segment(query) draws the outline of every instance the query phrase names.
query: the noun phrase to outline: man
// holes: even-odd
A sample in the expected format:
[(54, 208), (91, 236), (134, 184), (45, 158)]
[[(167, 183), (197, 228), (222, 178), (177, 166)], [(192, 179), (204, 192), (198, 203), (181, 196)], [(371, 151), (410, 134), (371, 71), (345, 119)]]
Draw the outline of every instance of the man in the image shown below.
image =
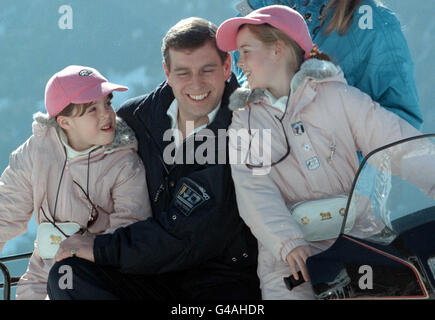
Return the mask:
[[(215, 41), (216, 25), (199, 18), (190, 18), (181, 21), (169, 30), (163, 41), (162, 50), (164, 60), (163, 65), (167, 80), (151, 93), (127, 101), (117, 112), (135, 131), (139, 144), (139, 153), (144, 163), (154, 217), (117, 230), (112, 234), (89, 236), (74, 235), (62, 243), (56, 257), (57, 262), (51, 270), (47, 287), (50, 299), (208, 299), (260, 299), (259, 282), (256, 274), (257, 242), (239, 216), (227, 153), (227, 137), (217, 130), (227, 128), (231, 121), (231, 114), (227, 107), (230, 95), (238, 86), (235, 78), (231, 73), (231, 57), (218, 49)], [(213, 161), (197, 161), (201, 138), (211, 139), (213, 148), (208, 148), (205, 152), (208, 160), (214, 154)], [(73, 271), (71, 287), (58, 284), (63, 280), (66, 265)], [(174, 129), (173, 142), (167, 138), (168, 129)], [(223, 154), (225, 164), (219, 164)]]

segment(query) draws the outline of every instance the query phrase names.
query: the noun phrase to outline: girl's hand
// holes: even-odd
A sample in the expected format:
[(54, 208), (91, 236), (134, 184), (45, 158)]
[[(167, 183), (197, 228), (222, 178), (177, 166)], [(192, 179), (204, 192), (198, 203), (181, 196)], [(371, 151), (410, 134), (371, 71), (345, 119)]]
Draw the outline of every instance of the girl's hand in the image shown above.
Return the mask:
[(95, 235), (85, 235), (75, 234), (61, 242), (58, 250), (54, 259), (56, 263), (57, 262), (69, 257), (76, 256), (90, 261), (95, 263), (93, 252), (93, 247)]
[(301, 272), (305, 281), (309, 281), (308, 270), (307, 272), (306, 265), (306, 260), (310, 255), (311, 257), (311, 251), (309, 247), (310, 246), (305, 245), (303, 246), (299, 246), (295, 248), (287, 255), (286, 259), (290, 267), (292, 274), (295, 279), (295, 280), (299, 280), (298, 272), (296, 266), (298, 265)]

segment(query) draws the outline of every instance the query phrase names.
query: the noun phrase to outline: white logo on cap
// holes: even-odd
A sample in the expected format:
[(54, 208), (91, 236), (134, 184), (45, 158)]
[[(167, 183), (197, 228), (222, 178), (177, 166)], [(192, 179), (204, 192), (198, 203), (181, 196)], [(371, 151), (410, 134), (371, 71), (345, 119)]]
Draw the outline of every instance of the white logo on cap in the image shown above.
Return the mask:
[(88, 76), (93, 73), (92, 72), (92, 71), (88, 69), (84, 69), (80, 71), (79, 74), (81, 76)]

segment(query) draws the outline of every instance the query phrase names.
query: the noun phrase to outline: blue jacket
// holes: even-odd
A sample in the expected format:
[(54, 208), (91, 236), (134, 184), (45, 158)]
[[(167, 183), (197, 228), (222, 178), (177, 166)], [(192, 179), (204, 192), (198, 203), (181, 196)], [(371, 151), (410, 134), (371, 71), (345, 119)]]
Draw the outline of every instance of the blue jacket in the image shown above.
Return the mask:
[[(320, 13), (330, 0), (249, 0), (251, 7), (257, 9), (264, 6), (276, 4), (287, 5), (298, 11), (305, 18), (314, 43), (318, 45), (319, 49), (329, 55), (342, 69), (349, 84), (368, 94), (378, 103), (407, 121), (421, 131), (423, 122), (419, 104), (418, 95), (414, 77), (414, 66), (406, 40), (402, 32), (400, 23), (393, 12), (371, 0), (363, 0), (359, 7), (355, 12), (350, 28), (342, 37), (335, 30), (328, 35), (323, 35), (330, 21), (331, 13), (327, 17), (324, 24), (320, 27)], [(371, 6), (373, 15), (373, 24), (372, 29), (363, 29), (359, 27), (360, 19), (364, 25), (366, 15), (366, 11), (359, 12), (359, 8), (365, 5)], [(233, 70), (237, 76), (240, 84), (244, 82), (245, 78), (236, 64), (239, 57), (238, 52), (233, 52)]]

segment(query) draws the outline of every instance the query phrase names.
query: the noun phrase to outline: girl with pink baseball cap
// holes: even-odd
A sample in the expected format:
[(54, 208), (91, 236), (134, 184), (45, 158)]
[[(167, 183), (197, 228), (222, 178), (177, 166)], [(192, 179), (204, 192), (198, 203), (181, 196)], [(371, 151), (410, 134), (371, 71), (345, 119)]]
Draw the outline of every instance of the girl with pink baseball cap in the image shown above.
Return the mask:
[[(111, 83), (94, 68), (73, 65), (67, 67), (53, 75), (47, 83), (45, 93), (45, 103), (47, 114), (39, 113), (34, 114), (33, 135), (11, 154), (9, 165), (0, 177), (0, 249), (4, 246), (5, 242), (25, 232), (27, 224), (34, 212), (38, 228), (35, 248), (26, 272), (20, 279), (16, 293), (16, 299), (43, 299), (47, 297), (46, 286), (49, 271), (61, 241), (73, 234), (80, 233), (86, 235), (112, 232), (118, 228), (151, 216), (151, 208), (146, 184), (144, 167), (137, 153), (137, 143), (134, 133), (123, 120), (117, 117), (111, 105), (112, 91), (126, 91), (127, 87)], [(71, 249), (71, 256), (80, 251), (80, 247)]]
[[(230, 98), (230, 107), (234, 110), (230, 133), (230, 155), (243, 159), (242, 163), (232, 160), (232, 171), (240, 214), (259, 242), (258, 270), (263, 299), (310, 299), (314, 297), (311, 288), (305, 262), (309, 256), (327, 249), (334, 241), (340, 230), (340, 222), (332, 232), (320, 223), (313, 225), (317, 218), (313, 216), (315, 200), (322, 200), (322, 220), (330, 220), (328, 213), (344, 205), (359, 164), (357, 149), (365, 155), (374, 149), (391, 142), (407, 137), (420, 135), (419, 131), (397, 116), (383, 108), (360, 90), (348, 85), (339, 66), (332, 63), (327, 55), (320, 52), (312, 41), (304, 18), (296, 11), (286, 6), (274, 5), (255, 10), (244, 17), (227, 19), (217, 30), (217, 45), (224, 51), (238, 50), (240, 54), (238, 64), (247, 78), (247, 87), (238, 89)], [(297, 279), (302, 276), (306, 282), (289, 291), (282, 279), (290, 275)], [(265, 129), (271, 131), (271, 136), (261, 150), (255, 142)], [(297, 205), (304, 200), (304, 212), (297, 211)], [(237, 133), (246, 130), (250, 137)]]

